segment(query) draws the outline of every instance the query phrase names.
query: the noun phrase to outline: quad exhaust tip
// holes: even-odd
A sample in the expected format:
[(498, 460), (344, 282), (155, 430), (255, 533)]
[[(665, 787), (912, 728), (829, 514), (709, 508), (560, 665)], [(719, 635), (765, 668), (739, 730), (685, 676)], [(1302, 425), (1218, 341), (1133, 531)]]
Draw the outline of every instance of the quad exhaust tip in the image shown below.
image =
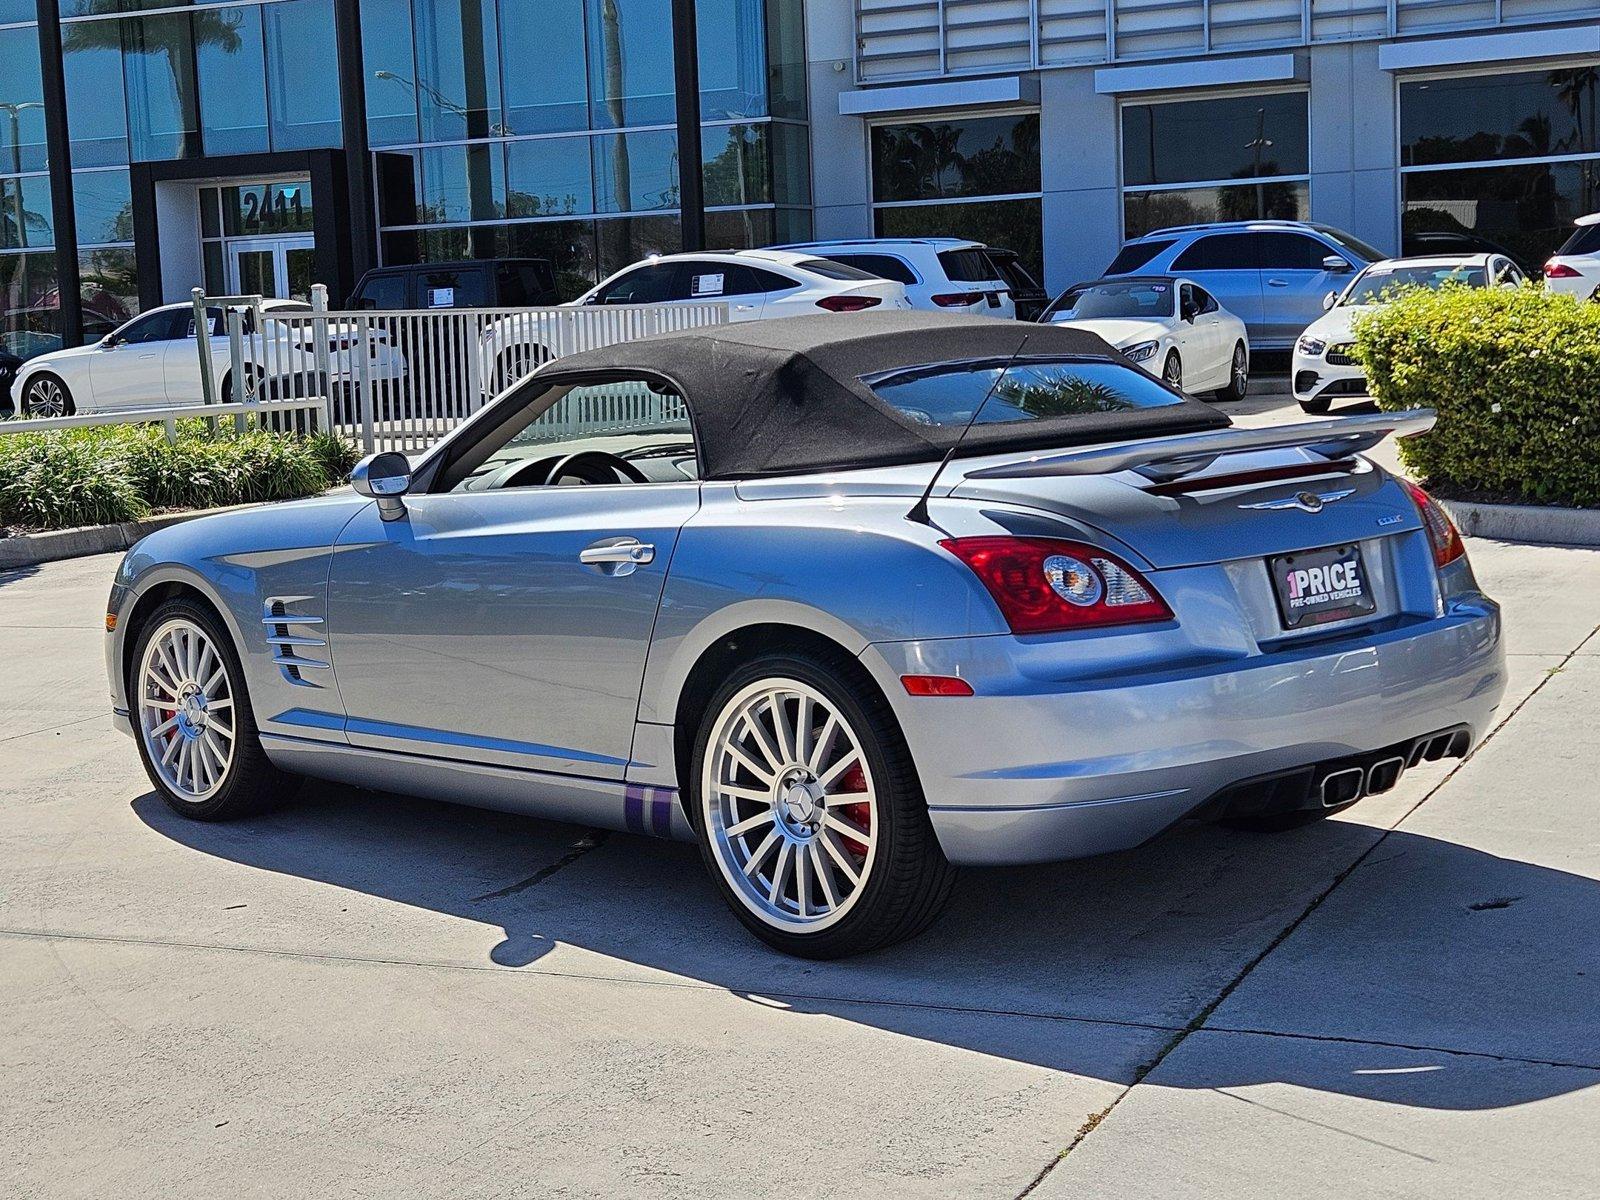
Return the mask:
[(1364, 794), (1367, 773), (1361, 767), (1350, 767), (1328, 773), (1323, 779), (1321, 786), (1321, 800), (1324, 807), (1334, 807), (1356, 802)]
[(1398, 781), (1406, 765), (1404, 757), (1394, 756), (1375, 763), (1367, 772), (1366, 787), (1367, 794), (1379, 794), (1393, 788)]

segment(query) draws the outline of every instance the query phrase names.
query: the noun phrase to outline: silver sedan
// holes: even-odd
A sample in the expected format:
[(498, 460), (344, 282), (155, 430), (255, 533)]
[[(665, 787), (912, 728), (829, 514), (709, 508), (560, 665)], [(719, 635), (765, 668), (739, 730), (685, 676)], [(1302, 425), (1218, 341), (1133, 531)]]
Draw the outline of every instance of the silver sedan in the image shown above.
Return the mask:
[(1271, 831), (1310, 823), (1386, 789), (1418, 761), (1464, 754), (1488, 729), (1506, 682), (1498, 608), (1477, 586), (1459, 536), (1437, 504), (1361, 455), (1386, 434), (1424, 432), (1431, 414), (1349, 417), (1272, 430), (1236, 430), (1219, 411), (1168, 388), (1083, 331), (921, 314), (864, 314), (725, 327), (625, 344), (556, 361), (497, 398), (416, 462), (388, 452), (362, 462), (351, 494), (210, 517), (157, 532), (130, 551), (118, 571), (107, 612), (107, 660), (115, 711), (168, 804), (196, 820), (231, 819), (283, 800), (304, 775), (700, 843), (711, 878), (747, 928), (785, 952), (820, 957), (858, 953), (914, 934), (936, 919), (959, 865), (1054, 861), (1133, 847), (1188, 817)]

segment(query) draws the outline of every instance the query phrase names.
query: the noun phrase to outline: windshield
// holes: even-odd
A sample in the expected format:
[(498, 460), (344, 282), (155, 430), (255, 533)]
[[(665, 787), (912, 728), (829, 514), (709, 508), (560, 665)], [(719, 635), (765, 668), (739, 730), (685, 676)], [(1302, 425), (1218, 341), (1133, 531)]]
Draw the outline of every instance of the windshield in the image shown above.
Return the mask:
[(1063, 294), (1052, 308), (1052, 320), (1084, 320), (1098, 318), (1158, 319), (1173, 316), (1175, 289), (1171, 283), (1164, 281), (1142, 281), (1091, 284), (1072, 289)]
[(1483, 266), (1447, 265), (1419, 266), (1371, 267), (1356, 279), (1340, 302), (1341, 306), (1377, 305), (1387, 301), (1392, 293), (1402, 289), (1420, 287), (1437, 290), (1446, 285), (1474, 287), (1484, 287), (1487, 273)]
[(1008, 360), (986, 359), (906, 368), (862, 378), (881, 400), (912, 420), (925, 425), (963, 427), (978, 413), (977, 424), (1015, 423), (1181, 405), (1183, 399), (1140, 370), (1102, 359), (1022, 359), (1008, 365)]
[(1369, 262), (1375, 262), (1387, 257), (1380, 251), (1341, 229), (1322, 225), (1313, 225), (1315, 229), (1325, 237), (1354, 252), (1361, 258)]

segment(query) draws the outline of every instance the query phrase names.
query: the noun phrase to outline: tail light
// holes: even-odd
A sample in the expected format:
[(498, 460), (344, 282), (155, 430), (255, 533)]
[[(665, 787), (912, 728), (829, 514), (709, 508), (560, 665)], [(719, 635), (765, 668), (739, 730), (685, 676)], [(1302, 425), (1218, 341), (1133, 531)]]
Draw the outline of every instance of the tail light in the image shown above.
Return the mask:
[(962, 307), (969, 306), (982, 302), (985, 298), (985, 294), (980, 291), (955, 293), (937, 294), (930, 297), (932, 303), (940, 307)]
[(1437, 567), (1441, 568), (1463, 557), (1466, 553), (1464, 544), (1455, 526), (1443, 508), (1419, 486), (1407, 480), (1400, 480), (1420, 512)]
[(942, 540), (940, 545), (962, 560), (988, 589), (1014, 633), (1042, 633), (1170, 620), (1173, 613), (1151, 585), (1132, 567), (1104, 550), (1076, 542), (1046, 538), (986, 536)]
[(824, 297), (816, 301), (817, 306), (831, 312), (844, 313), (861, 311), (882, 304), (881, 298), (876, 296), (856, 295), (835, 295)]
[(1544, 271), (1545, 278), (1566, 279), (1580, 278), (1580, 272), (1568, 265), (1553, 259), (1545, 264)]

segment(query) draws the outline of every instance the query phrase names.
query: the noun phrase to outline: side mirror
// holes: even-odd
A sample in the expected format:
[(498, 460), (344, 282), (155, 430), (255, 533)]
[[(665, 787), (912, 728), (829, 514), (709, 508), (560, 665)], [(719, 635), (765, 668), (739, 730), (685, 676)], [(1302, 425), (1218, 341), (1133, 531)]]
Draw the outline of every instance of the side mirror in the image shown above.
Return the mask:
[(1324, 311), (1329, 311), (1337, 304), (1339, 293), (1335, 291), (1330, 291), (1323, 296), (1322, 306)]
[(1322, 260), (1322, 269), (1326, 272), (1332, 274), (1343, 274), (1352, 271), (1352, 265), (1347, 259), (1337, 255), (1329, 255)]
[(362, 459), (351, 472), (351, 484), (357, 493), (375, 499), (381, 519), (387, 522), (401, 519), (406, 513), (406, 506), (401, 498), (409, 491), (411, 484), (411, 469), (409, 461), (404, 454), (396, 452), (381, 452)]

